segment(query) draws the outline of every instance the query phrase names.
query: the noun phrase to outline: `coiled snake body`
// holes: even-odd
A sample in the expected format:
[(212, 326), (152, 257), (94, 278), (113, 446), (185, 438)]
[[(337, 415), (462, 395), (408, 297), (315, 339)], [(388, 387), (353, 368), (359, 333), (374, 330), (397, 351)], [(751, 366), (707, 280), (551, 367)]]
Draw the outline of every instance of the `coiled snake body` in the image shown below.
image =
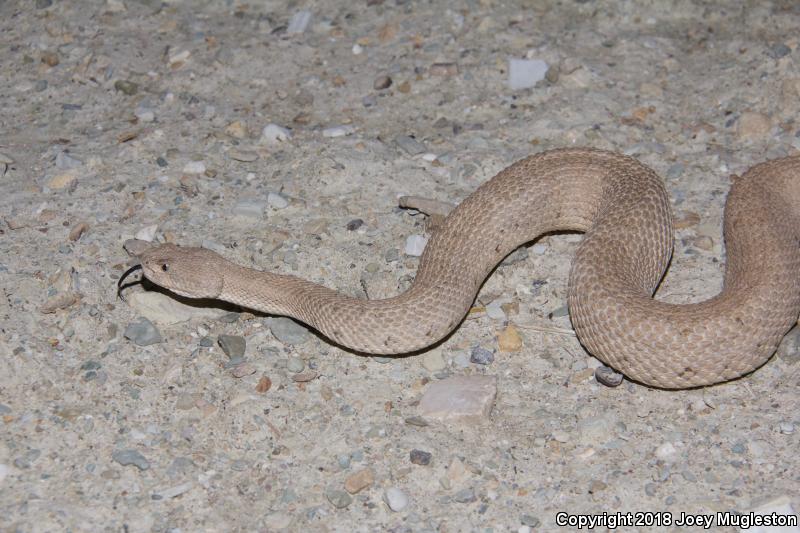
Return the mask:
[(672, 253), (673, 230), (671, 209), (663, 183), (652, 170), (631, 158), (615, 153), (590, 149), (560, 149), (537, 154), (509, 166), (479, 188), (452, 211), (431, 238), (421, 258), (413, 286), (403, 294), (383, 300), (360, 300), (296, 277), (254, 270), (230, 262), (210, 250), (163, 244), (140, 256), (144, 277), (182, 296), (218, 299), (271, 314), (286, 315), (306, 323), (340, 345), (359, 351), (383, 355), (417, 351), (443, 338), (457, 326), (468, 311), (486, 277), (509, 252), (547, 231), (574, 230), (586, 232), (571, 266), (568, 300), (571, 321), (581, 342), (592, 354), (632, 379), (661, 388), (686, 388), (729, 380), (756, 369), (769, 358), (800, 312), (800, 156), (789, 157), (756, 165), (735, 181), (726, 202), (724, 228), (727, 258), (723, 292), (707, 301), (691, 304), (671, 304), (653, 300), (653, 294), (664, 273)]

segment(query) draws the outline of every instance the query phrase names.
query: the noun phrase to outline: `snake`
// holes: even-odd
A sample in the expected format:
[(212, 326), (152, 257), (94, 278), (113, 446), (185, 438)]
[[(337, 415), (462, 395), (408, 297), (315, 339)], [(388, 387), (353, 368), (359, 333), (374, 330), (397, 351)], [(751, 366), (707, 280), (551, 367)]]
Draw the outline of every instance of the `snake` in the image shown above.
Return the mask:
[(584, 349), (634, 382), (662, 389), (685, 389), (729, 381), (754, 371), (768, 361), (800, 312), (800, 155), (789, 156), (756, 164), (740, 176), (733, 176), (724, 211), (723, 232), (726, 258), (721, 292), (702, 302), (669, 304), (654, 297), (673, 255), (673, 214), (665, 184), (654, 170), (630, 156), (592, 148), (561, 148), (534, 154), (508, 166), (467, 196), (433, 232), (420, 258), (414, 281), (405, 292), (386, 299), (360, 299), (298, 277), (241, 266), (208, 249), (166, 243), (151, 247), (138, 256), (143, 277), (179, 296), (220, 300), (260, 312), (291, 317), (310, 326), (337, 345), (356, 352), (387, 355), (418, 352), (445, 339), (464, 320), (485, 280), (508, 254), (546, 233), (569, 231), (584, 232), (572, 261), (568, 280), (567, 303), (572, 326)]

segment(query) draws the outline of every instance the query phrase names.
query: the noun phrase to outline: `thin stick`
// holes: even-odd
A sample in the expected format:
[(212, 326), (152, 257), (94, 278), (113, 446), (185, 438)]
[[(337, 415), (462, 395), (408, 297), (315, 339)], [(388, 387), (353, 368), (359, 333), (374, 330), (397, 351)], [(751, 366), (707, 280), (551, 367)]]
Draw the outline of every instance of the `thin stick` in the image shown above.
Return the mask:
[(571, 336), (576, 336), (576, 334), (573, 330), (562, 328), (546, 326), (530, 325), (517, 325), (515, 326), (521, 329), (526, 329), (540, 332), (544, 333), (548, 333), (564, 335)]

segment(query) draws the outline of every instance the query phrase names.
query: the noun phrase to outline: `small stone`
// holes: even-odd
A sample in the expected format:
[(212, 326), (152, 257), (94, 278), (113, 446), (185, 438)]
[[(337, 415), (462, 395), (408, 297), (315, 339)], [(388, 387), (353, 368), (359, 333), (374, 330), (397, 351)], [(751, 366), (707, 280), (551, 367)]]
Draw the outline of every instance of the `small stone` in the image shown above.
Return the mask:
[(246, 348), (246, 342), (245, 337), (233, 335), (219, 335), (217, 341), (222, 350), (229, 358), (240, 357), (244, 355)]
[(206, 172), (206, 164), (202, 161), (189, 161), (183, 168), (183, 172), (190, 175), (197, 175), (202, 174)]
[(523, 341), (517, 329), (513, 325), (510, 325), (497, 335), (498, 347), (501, 352), (515, 352), (520, 351), (523, 345)]
[(402, 490), (396, 487), (389, 487), (384, 494), (384, 500), (390, 509), (395, 512), (399, 512), (406, 508), (409, 502), (408, 497)]
[(372, 469), (368, 468), (365, 468), (352, 474), (346, 478), (344, 486), (347, 491), (351, 494), (355, 494), (368, 487), (374, 483), (374, 473)]
[(523, 514), (520, 518), (521, 523), (525, 526), (527, 526), (531, 528), (535, 528), (539, 526), (541, 522), (538, 518), (527, 514)]
[(658, 447), (655, 451), (655, 456), (663, 461), (671, 462), (675, 460), (677, 454), (677, 450), (671, 442), (665, 442)]
[(737, 135), (742, 140), (750, 141), (762, 139), (768, 136), (771, 130), (772, 126), (771, 120), (765, 115), (760, 113), (749, 111), (745, 111), (739, 118), (737, 125)]
[(374, 90), (383, 90), (389, 88), (392, 84), (392, 78), (387, 75), (381, 75), (374, 80), (373, 85)]
[(400, 93), (407, 94), (411, 91), (411, 83), (407, 80), (406, 80), (402, 82), (397, 86), (397, 89)]
[(311, 338), (309, 331), (303, 326), (291, 319), (286, 317), (273, 317), (265, 320), (274, 337), (284, 344), (293, 345), (303, 344)]
[(282, 209), (286, 208), (289, 204), (288, 200), (279, 194), (271, 192), (267, 194), (267, 204), (276, 209)]
[(364, 223), (363, 219), (358, 218), (360, 219), (354, 219), (348, 222), (345, 227), (348, 231), (354, 231), (360, 228)]
[(228, 153), (231, 159), (241, 162), (253, 162), (259, 160), (259, 153), (252, 151), (231, 149)]
[(116, 450), (112, 452), (112, 459), (123, 466), (133, 465), (142, 471), (146, 470), (150, 468), (150, 463), (142, 454), (135, 450), (131, 449), (125, 449), (123, 450)]
[(457, 491), (453, 496), (454, 501), (461, 503), (472, 503), (477, 501), (477, 497), (473, 488), (467, 488)]
[(384, 260), (389, 263), (397, 261), (400, 259), (399, 250), (395, 248), (390, 248), (392, 249), (387, 250), (385, 254), (384, 255)]
[(421, 450), (415, 449), (410, 452), (410, 462), (414, 464), (419, 465), (425, 466), (429, 465), (432, 459), (432, 453)]
[(210, 307), (200, 307), (186, 304), (159, 292), (153, 291), (147, 292), (134, 292), (126, 297), (127, 303), (141, 316), (146, 318), (155, 324), (165, 326), (172, 325), (194, 319), (203, 319), (216, 320), (226, 311)]
[(779, 427), (780, 433), (787, 435), (792, 435), (795, 431), (795, 427), (793, 423), (789, 422), (780, 422)]
[(77, 168), (83, 165), (83, 161), (72, 156), (66, 151), (60, 151), (56, 157), (56, 167), (65, 170)]
[(287, 361), (287, 370), (293, 373), (297, 373), (302, 372), (305, 368), (305, 363), (302, 358), (294, 356), (290, 356)]
[(421, 365), (430, 372), (435, 373), (444, 370), (446, 367), (446, 363), (442, 354), (441, 348), (435, 348), (423, 354), (421, 360)]
[(159, 490), (152, 493), (151, 498), (155, 500), (171, 499), (181, 495), (187, 492), (193, 488), (195, 482), (189, 481), (169, 488)]
[(422, 396), (418, 407), (420, 416), (441, 420), (454, 420), (487, 417), (491, 413), (497, 390), (495, 376), (474, 375), (472, 376), (455, 376), (431, 384)]
[(470, 358), (470, 362), (477, 364), (486, 365), (491, 364), (494, 360), (494, 353), (480, 346), (476, 346), (472, 348)]
[(262, 219), (267, 205), (262, 201), (255, 198), (244, 198), (238, 200), (232, 210), (233, 215), (247, 218)]
[(156, 233), (158, 229), (158, 225), (154, 224), (142, 228), (137, 231), (134, 237), (138, 240), (148, 242), (153, 242), (155, 238)]
[(142, 317), (137, 321), (132, 323), (127, 326), (124, 333), (124, 337), (130, 340), (139, 346), (146, 346), (159, 343), (163, 340), (157, 328), (146, 318)]
[(262, 394), (268, 392), (271, 387), (272, 383), (270, 378), (266, 376), (262, 376), (257, 384), (255, 389), (258, 393)]
[(59, 310), (65, 309), (76, 303), (79, 299), (79, 295), (71, 291), (66, 292), (60, 292), (49, 298), (42, 304), (39, 310), (42, 314), (52, 314)]
[(247, 137), (249, 133), (247, 126), (241, 121), (237, 120), (228, 124), (225, 128), (224, 132), (228, 135), (235, 138), (239, 139), (243, 139)]
[(545, 61), (537, 59), (530, 60), (524, 59), (509, 59), (509, 75), (508, 82), (511, 90), (516, 90), (534, 87), (540, 81), (544, 79), (548, 71), (548, 65)]
[(620, 373), (618, 373), (609, 367), (605, 366), (600, 366), (595, 369), (594, 376), (596, 381), (608, 387), (615, 387), (621, 384), (624, 376)]
[(502, 306), (506, 301), (505, 299), (496, 299), (486, 306), (486, 312), (490, 319), (504, 321), (507, 319), (506, 313), (503, 311)]
[(602, 481), (598, 480), (592, 480), (589, 485), (588, 490), (589, 494), (596, 494), (606, 489), (608, 485)]
[(351, 135), (355, 132), (355, 128), (350, 125), (343, 125), (339, 126), (336, 126), (323, 129), (322, 132), (323, 137), (329, 138), (333, 138), (347, 136)]
[(338, 509), (342, 509), (348, 507), (352, 502), (352, 497), (346, 492), (338, 489), (332, 488), (328, 488), (325, 493), (326, 497), (331, 504)]
[(68, 237), (70, 241), (78, 241), (83, 234), (89, 229), (89, 224), (85, 222), (79, 222), (73, 226), (69, 233)]
[(255, 373), (256, 369), (253, 365), (247, 362), (242, 363), (238, 364), (231, 369), (231, 374), (233, 377), (238, 379)]
[(286, 32), (291, 35), (304, 33), (308, 27), (312, 19), (312, 11), (302, 10), (293, 14), (289, 22)]
[(155, 121), (155, 114), (153, 110), (145, 107), (137, 106), (138, 107), (134, 110), (134, 114), (140, 122), (145, 123), (150, 123)]
[(429, 74), (432, 76), (436, 76), (449, 77), (457, 75), (459, 73), (459, 69), (457, 64), (452, 62), (438, 62), (431, 65), (429, 69)]
[(67, 170), (67, 171), (57, 174), (50, 179), (47, 184), (48, 188), (55, 190), (68, 189), (74, 186), (77, 182), (77, 173), (73, 170)]
[(777, 355), (788, 364), (791, 365), (797, 364), (800, 360), (800, 327), (795, 326), (781, 341), (777, 351)]
[(776, 43), (771, 46), (767, 51), (768, 56), (774, 59), (779, 59), (786, 56), (792, 52), (791, 48), (783, 43)]
[(395, 138), (394, 143), (411, 156), (416, 156), (428, 152), (427, 146), (410, 136), (403, 135)]
[(463, 352), (459, 352), (452, 358), (452, 363), (455, 368), (462, 369), (468, 368), (470, 365), (470, 359), (469, 355)]
[(266, 143), (276, 143), (288, 141), (292, 136), (291, 131), (274, 123), (270, 123), (263, 128), (261, 136), (261, 142)]
[(415, 234), (407, 237), (405, 247), (405, 254), (413, 257), (417, 257), (421, 256), (423, 252), (428, 241), (428, 238), (422, 235)]
[(675, 229), (684, 229), (695, 226), (700, 223), (701, 219), (700, 215), (694, 212), (686, 211), (676, 218), (674, 225)]
[(119, 91), (128, 96), (135, 95), (138, 91), (139, 87), (137, 83), (131, 81), (125, 80), (117, 80), (114, 85), (115, 90)]
[(317, 378), (320, 375), (315, 371), (311, 370), (306, 372), (294, 374), (292, 377), (292, 381), (299, 383), (303, 383), (311, 381)]
[(188, 60), (191, 54), (191, 50), (183, 50), (169, 55), (167, 62), (172, 67), (179, 67)]

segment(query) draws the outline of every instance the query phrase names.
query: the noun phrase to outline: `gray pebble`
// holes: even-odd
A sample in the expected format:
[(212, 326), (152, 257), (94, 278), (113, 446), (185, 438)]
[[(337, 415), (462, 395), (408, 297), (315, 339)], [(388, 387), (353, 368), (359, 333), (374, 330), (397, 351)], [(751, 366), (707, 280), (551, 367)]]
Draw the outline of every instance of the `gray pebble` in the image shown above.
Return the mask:
[(29, 449), (26, 453), (21, 456), (16, 458), (13, 463), (18, 468), (23, 469), (27, 469), (31, 467), (32, 463), (38, 459), (41, 454), (41, 450), (37, 449)]
[(217, 318), (218, 321), (224, 323), (234, 323), (238, 321), (241, 315), (240, 313), (236, 312), (229, 312)]
[(657, 485), (655, 483), (649, 482), (645, 485), (645, 493), (647, 496), (654, 497), (656, 494), (657, 489)]
[(415, 156), (424, 153), (428, 151), (425, 145), (421, 143), (412, 137), (408, 136), (399, 136), (395, 138), (395, 143), (402, 149), (410, 155)]
[(798, 363), (800, 360), (800, 327), (794, 327), (782, 340), (777, 351), (778, 356), (786, 362), (791, 365)]
[(98, 362), (93, 360), (88, 360), (82, 364), (80, 368), (81, 370), (86, 371), (96, 370), (100, 369), (102, 365)]
[(623, 375), (606, 366), (600, 366), (595, 369), (594, 378), (595, 376), (596, 381), (608, 387), (615, 387), (621, 384), (623, 380)]
[(256, 199), (248, 198), (238, 200), (231, 212), (235, 215), (250, 218), (254, 218), (258, 219), (262, 218), (266, 207), (265, 202)]
[(377, 99), (375, 95), (369, 94), (371, 95), (367, 95), (362, 98), (362, 105), (367, 108), (375, 106), (377, 103)]
[(210, 337), (206, 336), (206, 337), (201, 338), (199, 342), (199, 346), (206, 348), (212, 347), (213, 345), (213, 341)]
[(233, 335), (219, 335), (218, 340), (219, 345), (223, 351), (229, 358), (240, 357), (244, 355), (246, 348), (246, 341), (244, 337)]
[(156, 163), (159, 167), (163, 168), (168, 166), (168, 162), (165, 158), (161, 157), (159, 157), (156, 159)]
[(114, 85), (115, 90), (119, 91), (128, 96), (131, 96), (137, 93), (139, 88), (138, 84), (134, 82), (126, 80), (117, 80)]
[(308, 330), (303, 326), (289, 318), (285, 317), (273, 317), (265, 320), (274, 337), (284, 344), (293, 345), (303, 344), (309, 340), (311, 336)]
[(395, 512), (399, 512), (406, 508), (409, 502), (408, 497), (402, 490), (396, 487), (389, 487), (384, 494), (384, 500), (391, 510)]
[(463, 352), (458, 352), (460, 353), (455, 354), (452, 360), (453, 364), (456, 368), (465, 368), (469, 367), (470, 362), (469, 358), (467, 354)]
[(417, 449), (413, 449), (410, 453), (410, 461), (414, 464), (426, 466), (430, 464), (432, 457), (432, 453)]
[(390, 248), (392, 249), (387, 250), (384, 256), (385, 261), (390, 263), (398, 261), (400, 257), (399, 250), (395, 248)]
[(12, 412), (12, 409), (8, 406), (4, 404), (0, 404), (0, 415), (5, 414)]
[(342, 469), (349, 469), (351, 464), (351, 455), (349, 454), (341, 454), (337, 456), (337, 462)]
[(335, 507), (339, 509), (345, 508), (352, 503), (352, 497), (345, 491), (333, 488), (329, 488), (325, 493), (326, 497), (331, 504)]
[(48, 86), (48, 81), (46, 80), (38, 80), (35, 84), (33, 89), (37, 92), (41, 92), (46, 90)]
[(470, 358), (470, 362), (477, 364), (486, 365), (492, 363), (494, 360), (494, 353), (480, 346), (476, 346), (472, 348)]
[(549, 313), (548, 316), (550, 319), (568, 316), (568, 306), (565, 304)]
[(388, 88), (392, 85), (393, 81), (391, 77), (387, 75), (381, 75), (376, 78), (373, 83), (373, 88), (376, 90), (383, 90)]
[(267, 201), (269, 205), (275, 209), (282, 209), (286, 208), (289, 204), (288, 200), (279, 194), (277, 193), (270, 192), (267, 197)]
[(141, 317), (135, 322), (129, 324), (126, 328), (124, 333), (124, 337), (130, 340), (139, 346), (146, 346), (159, 343), (163, 340), (158, 329), (148, 319)]
[(52, 4), (52, 0), (36, 0), (35, 5), (36, 9), (45, 9), (51, 6)]
[(304, 361), (299, 357), (294, 356), (290, 356), (287, 361), (287, 368), (290, 372), (294, 373), (298, 373), (303, 371), (305, 367)]
[(767, 53), (771, 58), (775, 59), (779, 59), (791, 53), (792, 50), (786, 44), (782, 43), (776, 43), (768, 49)]
[(134, 465), (140, 470), (146, 470), (150, 468), (150, 463), (142, 454), (135, 450), (131, 449), (126, 449), (124, 450), (115, 450), (112, 454), (112, 459), (123, 466)]
[(540, 521), (537, 517), (527, 514), (523, 514), (520, 518), (521, 523), (526, 526), (528, 526), (532, 528), (536, 528), (540, 525)]
[(359, 219), (354, 219), (348, 222), (345, 227), (349, 231), (354, 231), (360, 228), (364, 223), (363, 219), (357, 218)]
[(473, 488), (467, 488), (461, 490), (454, 494), (453, 498), (456, 502), (461, 503), (474, 503), (477, 499), (475, 492)]

